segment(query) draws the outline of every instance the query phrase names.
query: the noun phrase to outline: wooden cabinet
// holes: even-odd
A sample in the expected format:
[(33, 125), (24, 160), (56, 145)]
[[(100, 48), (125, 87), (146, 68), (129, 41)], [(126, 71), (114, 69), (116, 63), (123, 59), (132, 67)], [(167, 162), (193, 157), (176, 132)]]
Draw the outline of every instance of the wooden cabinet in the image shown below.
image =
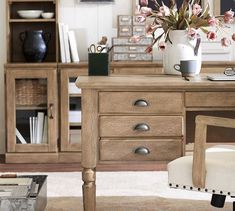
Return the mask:
[(74, 64), (66, 65), (59, 65), (60, 81), (60, 129), (60, 145), (59, 162), (81, 162), (81, 100), (82, 102), (81, 95), (81, 89), (77, 88), (75, 84), (76, 78), (82, 75), (87, 75), (87, 65), (82, 63), (79, 65), (72, 65)]
[[(57, 74), (56, 64), (43, 64), (29, 65), (25, 64), (19, 65), (8, 64), (5, 68), (6, 74), (6, 97), (7, 145), (6, 162), (11, 163), (25, 162), (34, 163), (55, 162), (57, 159), (57, 153), (58, 149), (57, 145), (58, 133), (58, 129), (57, 125), (58, 121)], [(38, 153), (43, 153), (43, 156), (37, 156)]]
[[(20, 34), (26, 31), (32, 31), (41, 30), (45, 34), (49, 35), (47, 39), (48, 39), (47, 50), (48, 48), (47, 54), (45, 58), (45, 62), (58, 62), (58, 35), (57, 31), (58, 13), (58, 5), (57, 0), (7, 0), (7, 44), (7, 62), (25, 62), (25, 58), (22, 50), (23, 46), (23, 43), (20, 38)], [(17, 12), (21, 10), (40, 10), (46, 12), (53, 12), (54, 16), (51, 18), (44, 18), (40, 17), (36, 18), (21, 18)]]

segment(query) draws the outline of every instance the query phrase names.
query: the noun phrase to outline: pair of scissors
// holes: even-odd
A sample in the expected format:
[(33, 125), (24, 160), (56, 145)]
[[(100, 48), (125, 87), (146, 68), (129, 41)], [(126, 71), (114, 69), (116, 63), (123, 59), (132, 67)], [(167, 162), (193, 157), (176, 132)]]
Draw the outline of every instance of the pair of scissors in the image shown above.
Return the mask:
[(97, 48), (95, 44), (91, 44), (89, 48), (88, 47), (88, 52), (91, 53), (102, 53), (104, 51), (105, 52), (104, 50), (106, 50), (106, 52), (110, 49), (109, 48), (105, 46), (98, 45)]

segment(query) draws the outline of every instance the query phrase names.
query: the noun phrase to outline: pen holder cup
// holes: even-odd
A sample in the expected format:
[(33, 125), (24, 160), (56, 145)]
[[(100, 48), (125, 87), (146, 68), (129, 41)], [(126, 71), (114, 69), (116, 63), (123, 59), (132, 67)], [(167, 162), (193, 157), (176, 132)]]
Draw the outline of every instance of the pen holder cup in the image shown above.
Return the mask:
[(108, 76), (109, 68), (109, 54), (107, 53), (89, 53), (88, 56), (88, 70), (89, 76)]

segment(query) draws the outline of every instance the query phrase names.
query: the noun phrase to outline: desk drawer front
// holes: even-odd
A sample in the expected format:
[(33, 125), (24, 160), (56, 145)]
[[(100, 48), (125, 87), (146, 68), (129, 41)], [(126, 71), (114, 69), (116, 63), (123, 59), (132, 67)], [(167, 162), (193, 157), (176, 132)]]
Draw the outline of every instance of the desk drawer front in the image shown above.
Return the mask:
[(181, 114), (183, 111), (183, 93), (172, 93), (161, 92), (157, 93), (153, 92), (99, 92), (99, 109), (100, 113), (148, 113), (167, 114), (165, 113), (172, 114)]
[(186, 106), (191, 107), (203, 106), (204, 107), (235, 107), (235, 92), (187, 92), (185, 98), (186, 102)]
[(170, 161), (182, 156), (182, 139), (162, 139), (128, 140), (106, 140), (100, 140), (100, 160), (105, 161)]
[(161, 136), (182, 136), (183, 132), (183, 117), (179, 116), (100, 116), (100, 136), (103, 137), (140, 137)]

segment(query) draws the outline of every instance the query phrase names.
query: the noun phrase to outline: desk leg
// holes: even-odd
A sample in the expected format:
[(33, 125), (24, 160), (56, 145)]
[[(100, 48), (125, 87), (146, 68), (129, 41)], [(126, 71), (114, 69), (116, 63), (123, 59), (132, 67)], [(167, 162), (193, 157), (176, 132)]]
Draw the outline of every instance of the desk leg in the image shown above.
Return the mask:
[(84, 183), (83, 186), (83, 203), (84, 211), (96, 211), (96, 187), (95, 183), (96, 179), (96, 168), (98, 157), (98, 150), (97, 146), (99, 138), (98, 137), (98, 93), (96, 90), (84, 89), (82, 91), (82, 150), (82, 168), (83, 166), (82, 178)]
[(83, 203), (84, 211), (95, 211), (96, 209), (96, 186), (95, 182), (96, 178), (96, 170), (94, 169), (83, 168), (82, 176), (83, 184)]

